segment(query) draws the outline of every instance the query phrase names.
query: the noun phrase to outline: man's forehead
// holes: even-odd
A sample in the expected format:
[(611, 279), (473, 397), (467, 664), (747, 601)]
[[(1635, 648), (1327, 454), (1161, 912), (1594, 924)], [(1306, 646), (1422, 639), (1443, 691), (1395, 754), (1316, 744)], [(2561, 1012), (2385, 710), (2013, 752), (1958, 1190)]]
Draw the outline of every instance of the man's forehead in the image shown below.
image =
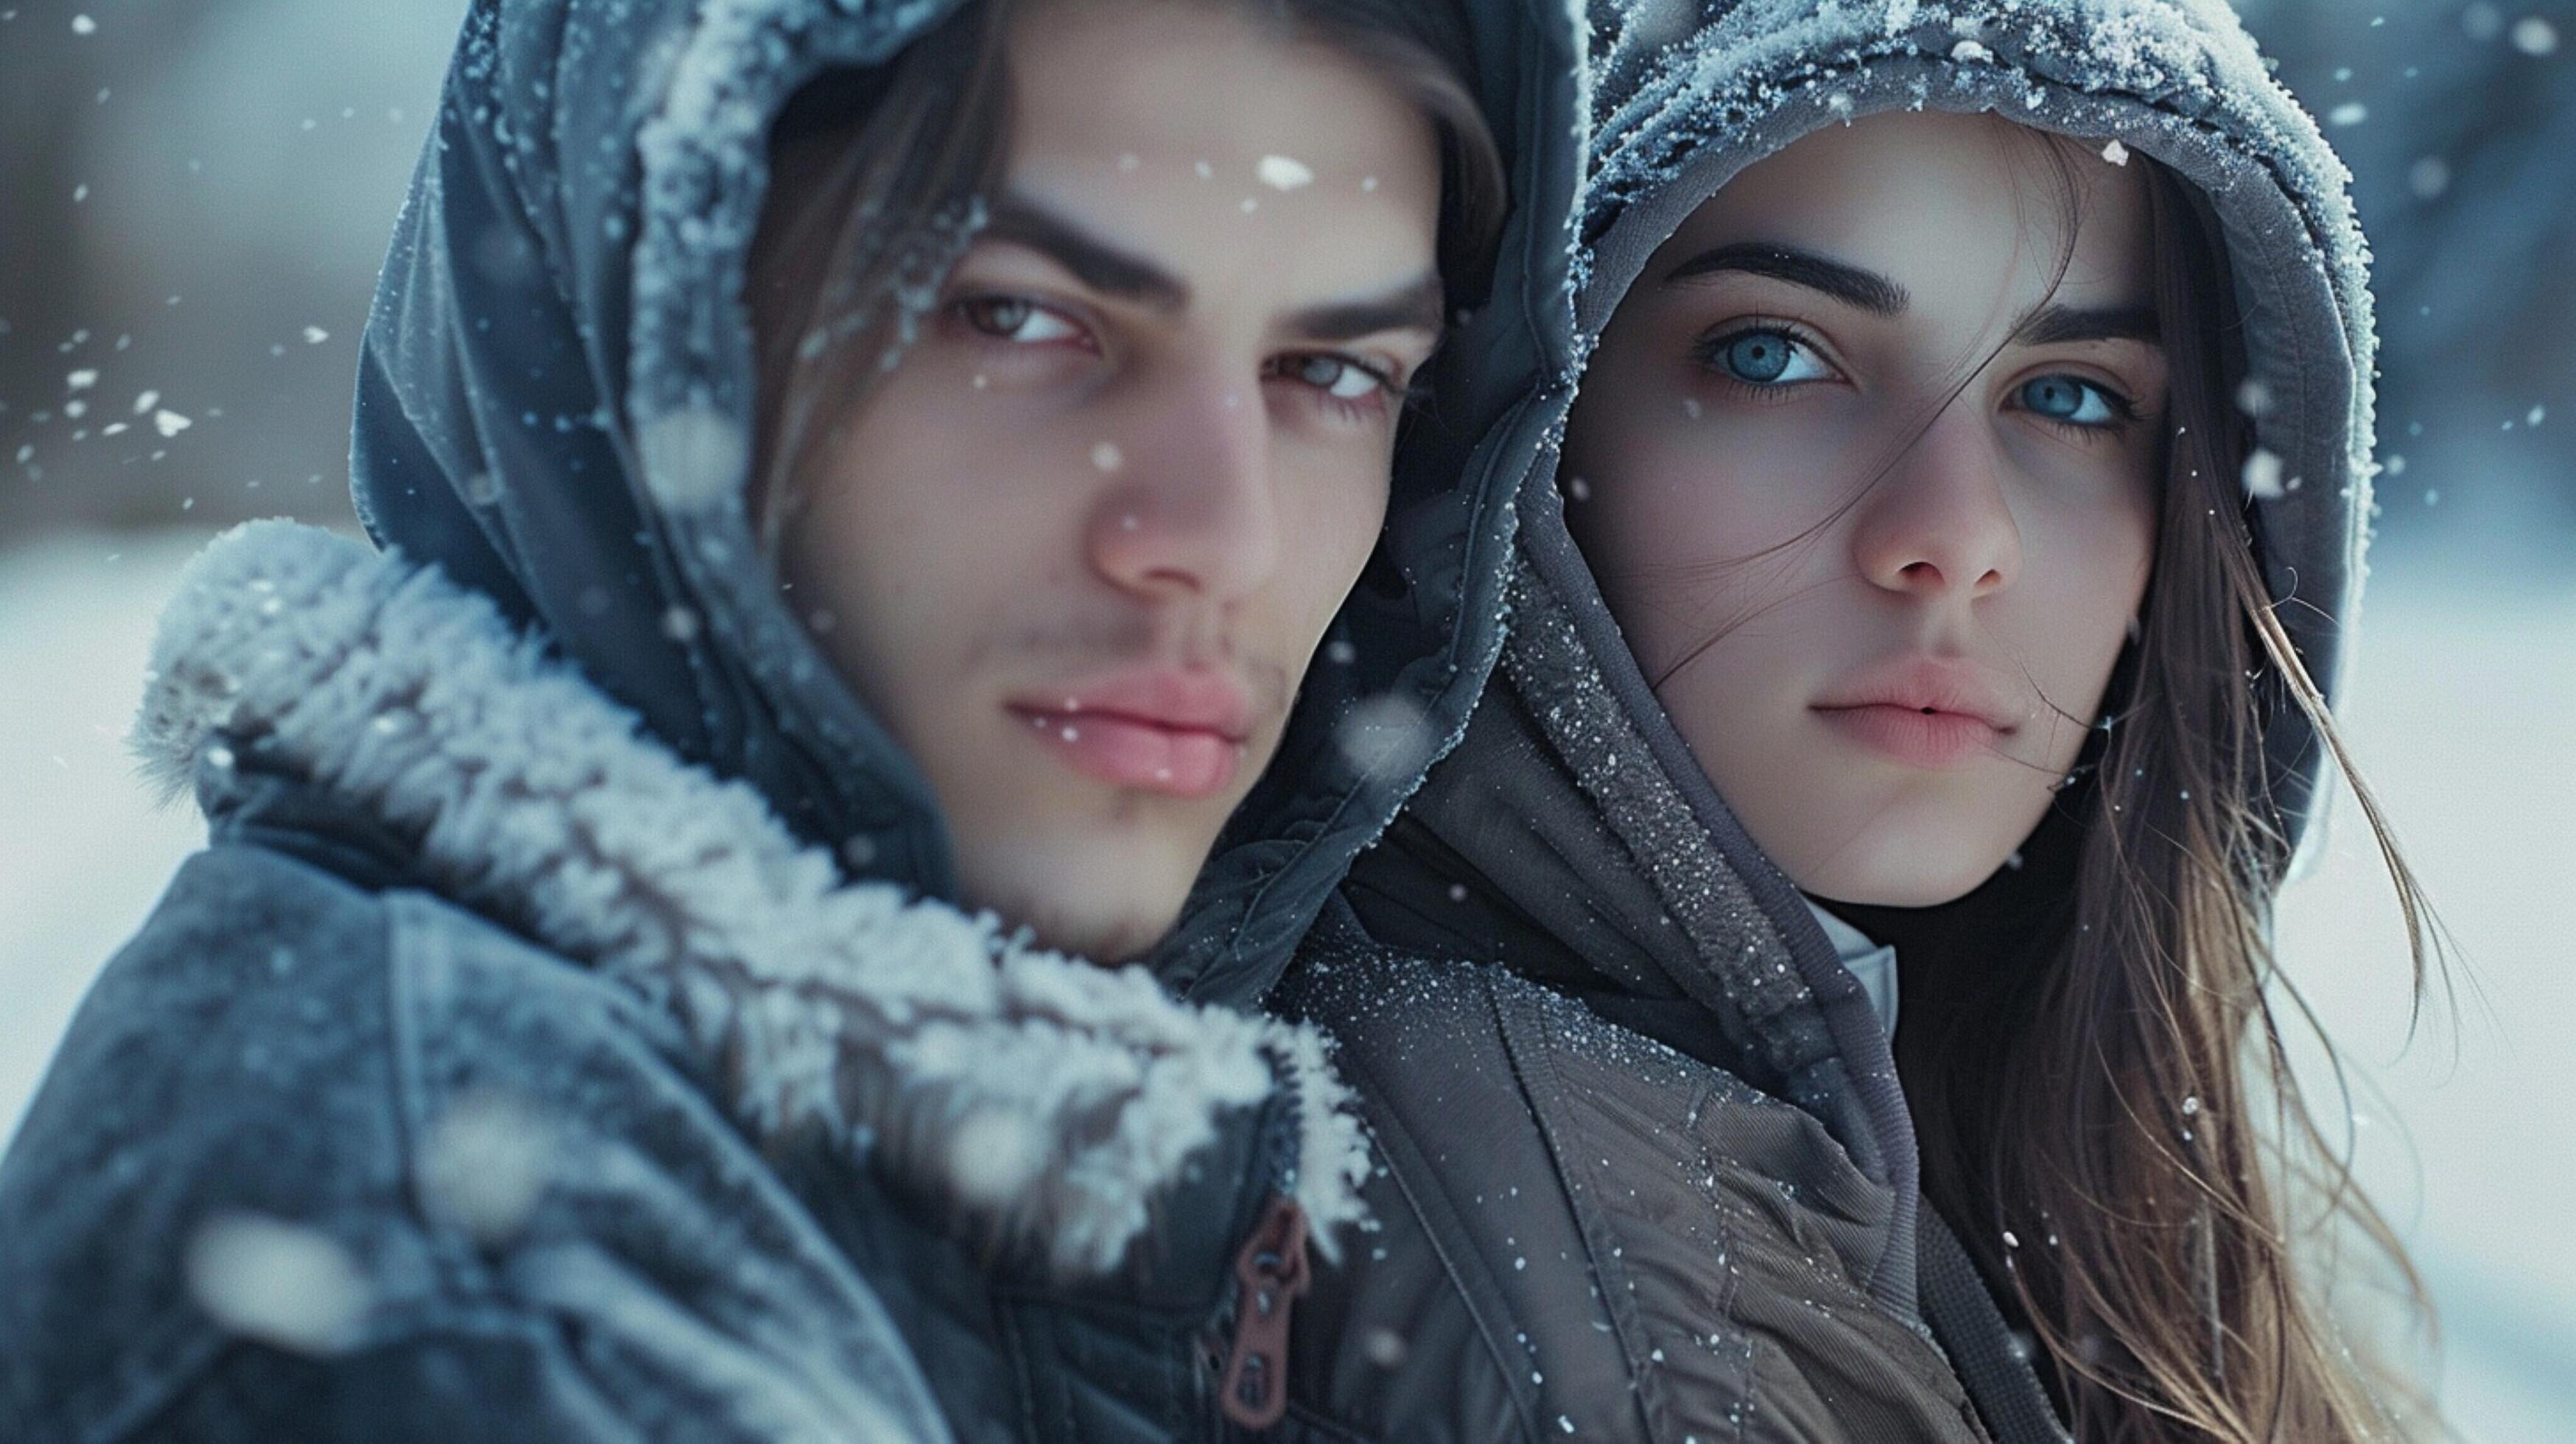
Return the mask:
[(1142, 157), (1073, 158), (1043, 153), (1015, 158), (991, 212), (988, 237), (1037, 251), (1092, 289), (1178, 315), (1224, 306), (1287, 315), (1360, 301), (1380, 301), (1429, 284), (1436, 294), (1436, 209), (1354, 183), (1344, 194), (1321, 193), (1311, 180), (1286, 189), (1261, 180), (1259, 157), (1230, 177), (1217, 161), (1155, 162)]
[(1441, 175), (1435, 136), (1426, 114), (1377, 74), (1337, 51), (1267, 32), (1231, 6), (1113, 4), (1034, 7), (1014, 22), (1011, 50), (1014, 104), (1004, 187), (1119, 251), (1188, 283), (1194, 295), (1257, 294), (1286, 308), (1383, 293), (1419, 275), (1435, 254)]

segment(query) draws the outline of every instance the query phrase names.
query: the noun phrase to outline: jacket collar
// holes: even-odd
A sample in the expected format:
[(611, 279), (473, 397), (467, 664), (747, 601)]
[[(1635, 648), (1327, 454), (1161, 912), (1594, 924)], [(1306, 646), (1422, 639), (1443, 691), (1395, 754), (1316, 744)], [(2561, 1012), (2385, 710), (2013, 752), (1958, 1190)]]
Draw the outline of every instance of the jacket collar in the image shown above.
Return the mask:
[(882, 883), (846, 881), (831, 854), (798, 841), (754, 789), (683, 762), (573, 669), (509, 625), (483, 594), (318, 529), (271, 521), (229, 532), (192, 563), (163, 619), (134, 745), (165, 794), (248, 765), (292, 773), (411, 845), (414, 876), (645, 996), (683, 1021), (741, 1125), (764, 1142), (815, 1130), (950, 1206), (1005, 1249), (1069, 1277), (1112, 1271), (1224, 1120), (1279, 1103), (1294, 1119), (1287, 1180), (1329, 1254), (1334, 1226), (1357, 1221), (1365, 1149), (1314, 1031), (1172, 1000), (1142, 968), (1107, 969), (1036, 949), (997, 925)]

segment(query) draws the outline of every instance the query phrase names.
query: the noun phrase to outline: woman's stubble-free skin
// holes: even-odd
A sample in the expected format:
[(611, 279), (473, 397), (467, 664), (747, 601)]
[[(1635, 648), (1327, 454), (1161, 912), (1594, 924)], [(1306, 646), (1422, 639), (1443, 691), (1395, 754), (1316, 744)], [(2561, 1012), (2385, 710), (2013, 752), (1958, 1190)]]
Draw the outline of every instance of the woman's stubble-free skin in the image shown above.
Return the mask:
[[(1907, 112), (1827, 128), (1744, 170), (1653, 256), (1602, 337), (1571, 423), (1564, 471), (1569, 521), (1646, 675), (1707, 773), (1765, 851), (1809, 894), (1848, 902), (1919, 907), (1960, 897), (1999, 868), (2040, 820), (2094, 720), (2149, 575), (2162, 353), (2149, 339), (2006, 341), (2040, 304), (2131, 314), (2153, 310), (2146, 191), (2139, 176), (2084, 149), (2068, 151), (2078, 183), (2077, 228), (2067, 253), (2064, 193), (2035, 136), (1992, 118)], [(1787, 278), (1730, 267), (1668, 282), (1691, 260), (1746, 242), (1824, 257), (1895, 282), (1903, 307), (1891, 316)], [(1768, 324), (1801, 339), (1783, 385), (1749, 388), (1710, 355), (1709, 344)], [(1936, 707), (1989, 714), (1996, 727), (1944, 710), (1836, 706), (1890, 689), (1947, 694)], [(1783, 359), (1758, 338), (1716, 355), (1768, 368)], [(2114, 429), (2083, 429), (2117, 394), (2138, 414)], [(2032, 397), (2082, 403), (2049, 420), (2024, 405)]]
[[(1008, 39), (1015, 118), (996, 213), (1019, 208), (1147, 264), (1177, 288), (1105, 289), (999, 222), (957, 267), (921, 340), (841, 425), (786, 532), (782, 567), (828, 652), (929, 778), (954, 842), (964, 899), (1067, 949), (1114, 961), (1143, 952), (1169, 928), (1219, 829), (1275, 750), (1304, 670), (1380, 532), (1401, 388), (1436, 343), (1439, 159), (1427, 118), (1344, 56), (1265, 35), (1225, 8), (1108, 2), (1029, 7)], [(1328, 337), (1300, 321), (1321, 306), (1418, 294), (1431, 286), (1426, 321)], [(1240, 715), (1198, 732), (1141, 729), (1085, 707), (1128, 704)]]

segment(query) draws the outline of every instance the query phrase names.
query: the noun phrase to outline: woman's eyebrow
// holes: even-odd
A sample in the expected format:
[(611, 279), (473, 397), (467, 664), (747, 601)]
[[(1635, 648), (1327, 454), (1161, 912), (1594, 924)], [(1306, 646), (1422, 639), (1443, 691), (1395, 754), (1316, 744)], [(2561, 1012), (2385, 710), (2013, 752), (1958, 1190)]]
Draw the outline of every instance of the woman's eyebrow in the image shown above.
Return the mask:
[(2158, 314), (2152, 306), (2085, 308), (2050, 303), (2025, 317), (2014, 329), (2013, 341), (2026, 345), (2046, 345), (2085, 341), (2134, 340), (2159, 345), (2162, 339)]
[(1910, 295), (1902, 285), (1883, 275), (1782, 244), (1762, 242), (1740, 242), (1715, 247), (1678, 264), (1662, 281), (1666, 287), (1721, 272), (1742, 272), (1776, 279), (1816, 290), (1846, 304), (1887, 319), (1902, 314), (1910, 304)]

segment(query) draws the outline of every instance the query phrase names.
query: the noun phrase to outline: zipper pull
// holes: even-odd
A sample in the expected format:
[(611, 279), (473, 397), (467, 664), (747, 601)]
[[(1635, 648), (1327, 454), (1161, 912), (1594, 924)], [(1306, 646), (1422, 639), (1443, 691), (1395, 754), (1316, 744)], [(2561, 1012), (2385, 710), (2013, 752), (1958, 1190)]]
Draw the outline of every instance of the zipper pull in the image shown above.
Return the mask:
[(1221, 1413), (1233, 1423), (1252, 1430), (1268, 1429), (1279, 1421), (1286, 1411), (1286, 1362), (1292, 1300), (1306, 1290), (1311, 1280), (1307, 1251), (1308, 1219), (1294, 1198), (1277, 1197), (1272, 1202), (1237, 1256), (1238, 1306), (1220, 1394)]

